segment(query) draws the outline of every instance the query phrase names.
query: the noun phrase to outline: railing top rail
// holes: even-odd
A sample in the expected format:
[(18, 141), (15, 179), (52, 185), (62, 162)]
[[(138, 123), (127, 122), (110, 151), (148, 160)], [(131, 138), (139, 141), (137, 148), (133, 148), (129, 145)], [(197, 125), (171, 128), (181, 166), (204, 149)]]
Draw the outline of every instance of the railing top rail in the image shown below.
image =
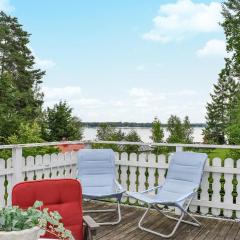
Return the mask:
[(24, 144), (20, 144), (4, 145), (0, 145), (0, 149), (4, 149), (23, 148), (42, 147), (51, 146), (67, 145), (76, 144), (106, 144), (127, 145), (133, 145), (146, 146), (150, 146), (155, 147), (153, 146), (172, 147), (179, 147), (200, 148), (207, 148), (228, 149), (240, 149), (240, 145), (220, 145), (200, 144), (191, 144), (171, 143), (154, 143), (148, 142), (150, 143), (138, 142), (134, 142), (114, 141), (86, 141), (88, 140), (84, 141), (77, 140), (75, 141), (71, 141), (51, 142), (36, 143)]

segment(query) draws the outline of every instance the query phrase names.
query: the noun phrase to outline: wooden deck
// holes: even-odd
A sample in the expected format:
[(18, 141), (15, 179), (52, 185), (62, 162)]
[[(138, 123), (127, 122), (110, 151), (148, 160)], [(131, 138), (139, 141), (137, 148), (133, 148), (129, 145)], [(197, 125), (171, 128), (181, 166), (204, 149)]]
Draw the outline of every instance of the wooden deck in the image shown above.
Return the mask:
[[(240, 239), (240, 223), (232, 221), (222, 220), (218, 220), (206, 218), (197, 218), (202, 223), (202, 227), (199, 228), (185, 224), (181, 224), (175, 235), (170, 239), (181, 240), (229, 240)], [(137, 224), (144, 211), (144, 208), (135, 208), (137, 207), (123, 205), (121, 208), (122, 210), (122, 221), (118, 225), (110, 226), (101, 226), (97, 233), (96, 239), (103, 240), (140, 240), (142, 239), (147, 240), (151, 240), (164, 239), (154, 235), (141, 230), (137, 226)], [(152, 214), (147, 219), (145, 226), (150, 227), (154, 230), (159, 230), (167, 234), (173, 227), (175, 222), (173, 222), (168, 219), (162, 217), (154, 210), (152, 210)], [(112, 207), (114, 205), (96, 201), (94, 202), (88, 202), (84, 203), (84, 209), (88, 209)], [(98, 213), (98, 215), (92, 213), (91, 215), (95, 220), (100, 221), (110, 221), (114, 219), (110, 213)]]

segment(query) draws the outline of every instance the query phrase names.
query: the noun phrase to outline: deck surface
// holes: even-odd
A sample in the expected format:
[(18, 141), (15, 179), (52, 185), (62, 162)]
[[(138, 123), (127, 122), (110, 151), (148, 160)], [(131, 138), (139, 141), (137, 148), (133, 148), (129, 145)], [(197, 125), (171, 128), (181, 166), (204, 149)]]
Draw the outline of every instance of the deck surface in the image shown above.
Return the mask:
[[(199, 217), (198, 220), (202, 223), (202, 227), (196, 227), (185, 224), (182, 223), (175, 234), (171, 239), (178, 240), (231, 240), (237, 239), (240, 240), (240, 223), (234, 222), (235, 221), (218, 220), (206, 218)], [(122, 215), (122, 221), (118, 225), (110, 226), (101, 226), (97, 233), (96, 239), (103, 240), (142, 240), (140, 239), (149, 240), (158, 240), (163, 238), (157, 236), (143, 231), (138, 228), (137, 224), (144, 211), (144, 208), (138, 208), (131, 206), (121, 205)], [(161, 231), (165, 234), (169, 233), (174, 225), (175, 222), (165, 218), (160, 215), (154, 210), (152, 210), (151, 214), (147, 217), (144, 225), (147, 227), (151, 227), (152, 230)], [(100, 208), (100, 209), (113, 207), (114, 205), (96, 201), (92, 202), (84, 202), (84, 209), (91, 209)], [(89, 214), (97, 221), (110, 221), (114, 220), (114, 213), (107, 213)]]

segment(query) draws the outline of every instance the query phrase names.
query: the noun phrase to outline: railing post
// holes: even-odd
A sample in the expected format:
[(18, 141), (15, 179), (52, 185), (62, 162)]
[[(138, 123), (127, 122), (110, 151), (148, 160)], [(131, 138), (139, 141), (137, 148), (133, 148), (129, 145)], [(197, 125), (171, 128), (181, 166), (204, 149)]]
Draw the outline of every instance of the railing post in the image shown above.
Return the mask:
[(181, 146), (176, 146), (176, 152), (182, 152), (183, 151), (183, 147)]
[(22, 181), (22, 168), (23, 170), (22, 161), (22, 147), (17, 146), (13, 148), (12, 149), (12, 166), (14, 170), (13, 179), (13, 186), (18, 183)]

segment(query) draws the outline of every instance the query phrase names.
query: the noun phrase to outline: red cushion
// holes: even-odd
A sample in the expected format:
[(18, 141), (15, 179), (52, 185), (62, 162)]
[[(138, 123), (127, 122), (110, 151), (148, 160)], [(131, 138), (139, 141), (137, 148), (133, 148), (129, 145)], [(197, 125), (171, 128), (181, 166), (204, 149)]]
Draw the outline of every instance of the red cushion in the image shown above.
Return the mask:
[[(17, 184), (13, 189), (12, 196), (12, 204), (17, 205), (22, 208), (27, 208), (33, 205), (36, 200), (44, 202), (43, 208), (47, 208), (51, 211), (58, 211), (62, 217), (62, 221), (66, 229), (71, 230), (73, 235), (76, 240), (83, 240), (83, 231), (82, 208), (82, 195), (81, 186), (78, 180), (70, 179), (59, 179), (55, 180), (46, 180), (28, 181)], [(47, 233), (44, 237), (54, 238), (55, 237)]]

